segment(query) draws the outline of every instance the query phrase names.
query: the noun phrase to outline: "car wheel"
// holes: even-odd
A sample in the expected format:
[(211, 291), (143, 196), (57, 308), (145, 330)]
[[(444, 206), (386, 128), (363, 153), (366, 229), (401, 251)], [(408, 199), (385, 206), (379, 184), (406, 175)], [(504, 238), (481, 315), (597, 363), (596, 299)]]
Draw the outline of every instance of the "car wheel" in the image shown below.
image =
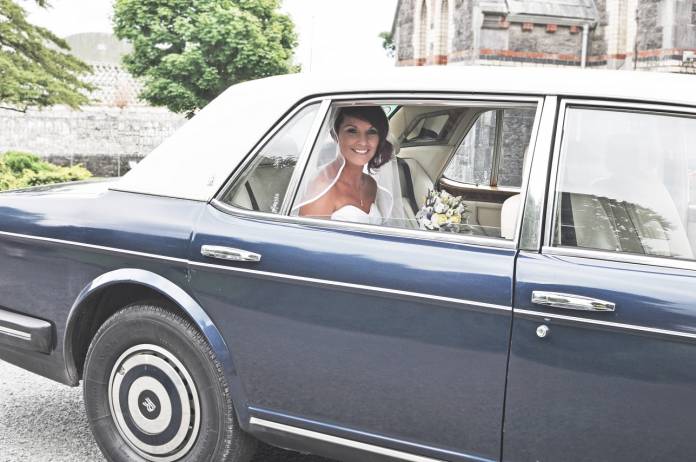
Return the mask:
[(240, 430), (222, 368), (209, 345), (197, 329), (181, 317), (160, 307), (143, 305), (134, 305), (117, 312), (104, 323), (93, 338), (87, 354), (83, 379), (85, 407), (92, 432), (101, 450), (109, 461), (149, 461), (153, 462), (188, 461), (216, 461), (245, 462), (251, 459), (256, 445), (255, 439)]

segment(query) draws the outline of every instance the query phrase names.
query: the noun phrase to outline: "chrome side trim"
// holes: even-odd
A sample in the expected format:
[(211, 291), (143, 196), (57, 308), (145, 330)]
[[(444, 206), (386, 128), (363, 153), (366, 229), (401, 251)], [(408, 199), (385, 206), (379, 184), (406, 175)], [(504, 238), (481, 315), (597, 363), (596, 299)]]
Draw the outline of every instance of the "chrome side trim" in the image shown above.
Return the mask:
[(184, 259), (154, 254), (110, 247), (96, 245), (58, 239), (14, 233), (2, 231), (0, 231), (0, 236), (3, 236), (20, 240), (30, 240), (70, 246), (82, 247), (109, 253), (125, 254), (132, 255), (144, 258), (163, 260), (174, 262), (182, 264), (187, 264), (188, 260)]
[(264, 278), (299, 282), (314, 286), (339, 288), (362, 291), (371, 293), (382, 294), (403, 298), (410, 298), (425, 301), (459, 305), (471, 306), (508, 312), (512, 310), (512, 307), (500, 305), (434, 295), (379, 287), (313, 278), (243, 268), (205, 263), (191, 261), (190, 266), (243, 273)]
[(637, 264), (676, 269), (696, 271), (696, 261), (691, 261), (671, 258), (631, 254), (606, 250), (590, 249), (571, 247), (557, 247), (543, 246), (542, 253), (546, 255), (572, 257), (577, 257), (614, 262)]
[(250, 424), (287, 433), (334, 444), (376, 454), (411, 462), (444, 462), (443, 460), (420, 456), (401, 451), (391, 449), (325, 434), (292, 426), (287, 425), (253, 417), (251, 417)]
[[(204, 267), (221, 270), (240, 272), (262, 277), (283, 280), (293, 280), (319, 286), (335, 287), (387, 294), (394, 296), (420, 299), (420, 300), (478, 307), (503, 311), (511, 311), (512, 307), (433, 295), (364, 285), (290, 275), (235, 267), (197, 262), (183, 259), (114, 248), (63, 240), (18, 234), (0, 231), (0, 236), (5, 236), (22, 240), (37, 240), (45, 242), (88, 248), (111, 253), (134, 255), (139, 257), (169, 261), (196, 267)], [(322, 223), (324, 220), (315, 220)]]
[(16, 338), (30, 342), (32, 337), (30, 333), (25, 332), (14, 329), (8, 327), (0, 326), (0, 335), (4, 335)]
[(583, 324), (588, 324), (620, 330), (624, 330), (633, 331), (639, 333), (650, 333), (686, 339), (696, 340), (696, 333), (689, 333), (685, 332), (647, 327), (629, 324), (604, 321), (586, 318), (582, 318), (564, 315), (520, 309), (514, 308), (513, 314), (534, 317), (540, 317), (548, 319), (553, 319)]
[(248, 210), (237, 208), (217, 199), (212, 199), (211, 204), (221, 212), (240, 217), (246, 217), (281, 223), (300, 224), (328, 229), (361, 231), (373, 234), (394, 237), (404, 237), (429, 241), (439, 241), (475, 245), (484, 247), (508, 249), (516, 249), (515, 241), (498, 238), (466, 235), (453, 233), (429, 231), (364, 224), (295, 216), (288, 216)]

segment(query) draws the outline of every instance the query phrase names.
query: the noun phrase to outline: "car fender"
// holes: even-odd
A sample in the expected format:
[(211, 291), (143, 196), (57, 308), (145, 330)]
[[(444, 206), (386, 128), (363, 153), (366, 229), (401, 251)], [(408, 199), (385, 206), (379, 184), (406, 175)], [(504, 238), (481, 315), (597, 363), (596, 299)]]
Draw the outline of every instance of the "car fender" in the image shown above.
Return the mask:
[(179, 307), (198, 328), (212, 349), (221, 365), (230, 388), (240, 423), (247, 422), (247, 407), (240, 381), (229, 350), (219, 330), (201, 306), (188, 293), (175, 283), (158, 274), (146, 270), (134, 268), (124, 268), (105, 273), (96, 278), (81, 291), (71, 308), (67, 320), (63, 343), (64, 358), (66, 371), (71, 382), (77, 384), (79, 379), (72, 349), (72, 339), (79, 315), (87, 302), (94, 295), (115, 284), (124, 283), (138, 284), (151, 289), (169, 299)]

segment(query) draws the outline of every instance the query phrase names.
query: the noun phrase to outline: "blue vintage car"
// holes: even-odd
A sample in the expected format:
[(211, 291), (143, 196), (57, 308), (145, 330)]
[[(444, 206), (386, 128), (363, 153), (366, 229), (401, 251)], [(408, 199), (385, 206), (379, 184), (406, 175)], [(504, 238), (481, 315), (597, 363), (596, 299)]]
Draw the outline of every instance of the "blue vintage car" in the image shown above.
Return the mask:
[[(232, 86), (121, 179), (33, 188), (0, 194), (0, 358), (72, 387), (82, 382), (87, 415), (99, 446), (109, 461), (248, 461), (257, 441), (343, 460), (470, 461), (609, 461), (696, 460), (693, 426), (696, 402), (696, 81), (693, 76), (619, 72), (468, 68), (401, 69), (372, 75), (300, 75), (276, 77)], [(321, 180), (341, 154), (338, 114), (367, 107), (383, 110), (392, 147), (384, 165), (363, 171), (376, 211), (360, 197), (328, 214), (308, 213), (305, 205), (339, 187), (341, 170), (327, 183)], [(380, 205), (381, 191), (388, 195), (389, 207)]]

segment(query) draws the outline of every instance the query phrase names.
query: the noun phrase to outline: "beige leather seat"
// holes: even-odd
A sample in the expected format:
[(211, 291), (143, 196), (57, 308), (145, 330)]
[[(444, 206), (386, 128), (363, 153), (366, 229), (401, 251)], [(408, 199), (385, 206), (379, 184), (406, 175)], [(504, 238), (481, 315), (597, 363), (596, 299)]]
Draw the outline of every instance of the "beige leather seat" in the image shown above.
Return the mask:
[(500, 217), (500, 234), (503, 239), (514, 239), (521, 202), (520, 194), (515, 194), (504, 201), (501, 208)]

